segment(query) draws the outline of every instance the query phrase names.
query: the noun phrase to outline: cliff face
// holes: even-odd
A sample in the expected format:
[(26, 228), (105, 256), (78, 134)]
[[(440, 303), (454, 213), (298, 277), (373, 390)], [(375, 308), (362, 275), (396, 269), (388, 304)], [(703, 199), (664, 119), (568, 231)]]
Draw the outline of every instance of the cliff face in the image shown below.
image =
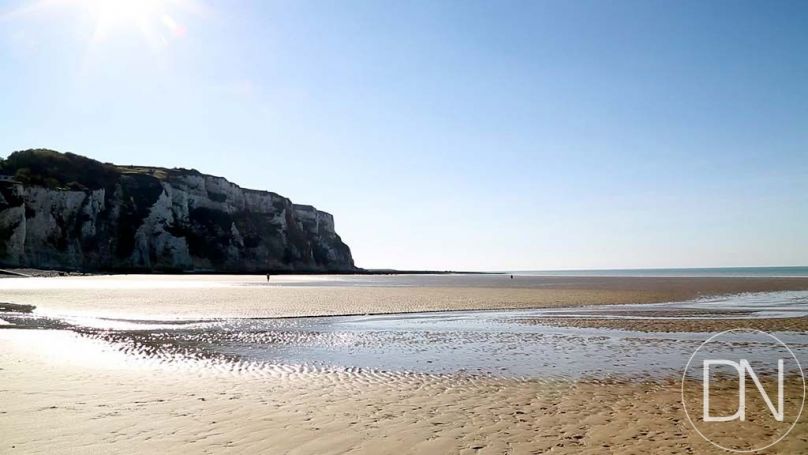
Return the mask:
[(274, 193), (244, 189), (224, 179), (190, 170), (116, 166), (69, 154), (38, 150), (12, 153), (0, 169), (0, 265), (78, 270), (263, 272), (270, 271), (355, 271), (349, 247), (336, 234), (332, 215), (309, 206), (294, 204), (288, 199)]

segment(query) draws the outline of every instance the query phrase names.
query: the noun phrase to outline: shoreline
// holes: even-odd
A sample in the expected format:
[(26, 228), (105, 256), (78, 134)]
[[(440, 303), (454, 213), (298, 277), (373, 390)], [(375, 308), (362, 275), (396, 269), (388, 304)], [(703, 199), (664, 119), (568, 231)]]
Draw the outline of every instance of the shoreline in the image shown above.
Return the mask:
[(353, 275), (362, 276), (409, 275), (497, 275), (507, 274), (511, 272), (448, 271), (420, 270), (368, 269), (346, 270), (314, 270), (310, 271), (302, 270), (268, 270), (264, 272), (253, 271), (249, 272), (221, 271), (207, 270), (185, 271), (128, 269), (98, 270), (79, 270), (52, 268), (45, 269), (18, 267), (2, 267), (0, 271), (0, 278), (9, 277), (48, 277), (136, 275), (203, 276), (207, 275), (216, 276), (226, 275), (243, 276), (260, 276), (268, 274), (275, 276), (289, 275), (294, 276), (318, 276), (341, 275), (349, 276)]
[[(193, 270), (189, 271), (173, 270), (120, 269), (98, 270), (80, 270), (56, 268), (16, 267), (0, 267), (0, 278), (11, 276), (26, 277), (87, 276), (131, 275), (210, 276), (262, 276), (268, 274), (275, 276), (327, 276), (331, 275), (344, 276), (439, 275), (512, 275), (522, 277), (596, 278), (738, 278), (742, 279), (759, 278), (808, 278), (805, 273), (792, 275), (786, 274), (769, 274), (751, 273), (751, 271), (770, 270), (774, 271), (807, 270), (808, 266), (777, 266), (755, 267), (742, 266), (734, 267), (678, 268), (593, 269), (489, 271), (369, 269), (357, 268), (353, 270), (274, 270), (237, 272), (239, 271)], [(749, 275), (737, 274), (744, 271), (749, 271)]]

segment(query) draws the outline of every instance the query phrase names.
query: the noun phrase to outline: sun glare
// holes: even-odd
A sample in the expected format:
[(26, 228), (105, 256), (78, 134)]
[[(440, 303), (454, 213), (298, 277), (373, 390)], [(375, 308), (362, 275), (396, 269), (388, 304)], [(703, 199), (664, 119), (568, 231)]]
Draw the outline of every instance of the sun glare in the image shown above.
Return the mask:
[[(89, 19), (92, 29), (84, 31), (91, 33), (91, 44), (102, 42), (115, 36), (138, 34), (151, 45), (157, 47), (164, 46), (172, 40), (185, 36), (186, 28), (176, 15), (189, 13), (198, 16), (206, 16), (210, 11), (198, 0), (35, 0), (23, 3), (20, 7), (0, 15), (0, 19), (14, 17), (37, 16), (67, 10), (81, 13), (82, 18)], [(86, 27), (86, 22), (82, 20), (80, 24)]]
[(151, 19), (156, 15), (160, 14), (161, 4), (161, 0), (84, 0), (93, 13), (97, 15), (99, 21), (109, 25), (134, 23)]
[(95, 30), (93, 36), (94, 41), (101, 41), (113, 34), (136, 29), (153, 45), (165, 45), (169, 39), (183, 36), (186, 30), (173, 18), (169, 15), (168, 6), (169, 0), (82, 0), (83, 4), (89, 11), (95, 19)]

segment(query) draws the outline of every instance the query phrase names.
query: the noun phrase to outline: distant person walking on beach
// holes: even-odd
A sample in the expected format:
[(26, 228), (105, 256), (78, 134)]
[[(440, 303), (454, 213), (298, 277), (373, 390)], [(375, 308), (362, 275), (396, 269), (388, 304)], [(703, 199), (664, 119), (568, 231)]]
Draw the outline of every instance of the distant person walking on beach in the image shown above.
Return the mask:
[(513, 275), (510, 275), (510, 279), (512, 280), (514, 278)]
[(270, 274), (268, 273), (267, 272), (266, 277), (267, 281), (270, 281)]

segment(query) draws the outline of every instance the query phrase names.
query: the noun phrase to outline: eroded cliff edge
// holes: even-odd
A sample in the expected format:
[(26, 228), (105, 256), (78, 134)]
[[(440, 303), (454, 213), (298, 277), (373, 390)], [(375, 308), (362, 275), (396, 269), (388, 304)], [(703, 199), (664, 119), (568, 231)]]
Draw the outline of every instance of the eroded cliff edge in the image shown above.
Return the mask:
[(40, 149), (16, 152), (0, 163), (0, 265), (8, 267), (27, 267), (90, 271), (213, 271), (218, 272), (319, 271), (348, 272), (356, 270), (349, 247), (336, 234), (332, 215), (309, 206), (294, 204), (287, 198), (271, 192), (243, 189), (223, 178), (204, 174), (194, 170), (112, 165), (73, 154)]

